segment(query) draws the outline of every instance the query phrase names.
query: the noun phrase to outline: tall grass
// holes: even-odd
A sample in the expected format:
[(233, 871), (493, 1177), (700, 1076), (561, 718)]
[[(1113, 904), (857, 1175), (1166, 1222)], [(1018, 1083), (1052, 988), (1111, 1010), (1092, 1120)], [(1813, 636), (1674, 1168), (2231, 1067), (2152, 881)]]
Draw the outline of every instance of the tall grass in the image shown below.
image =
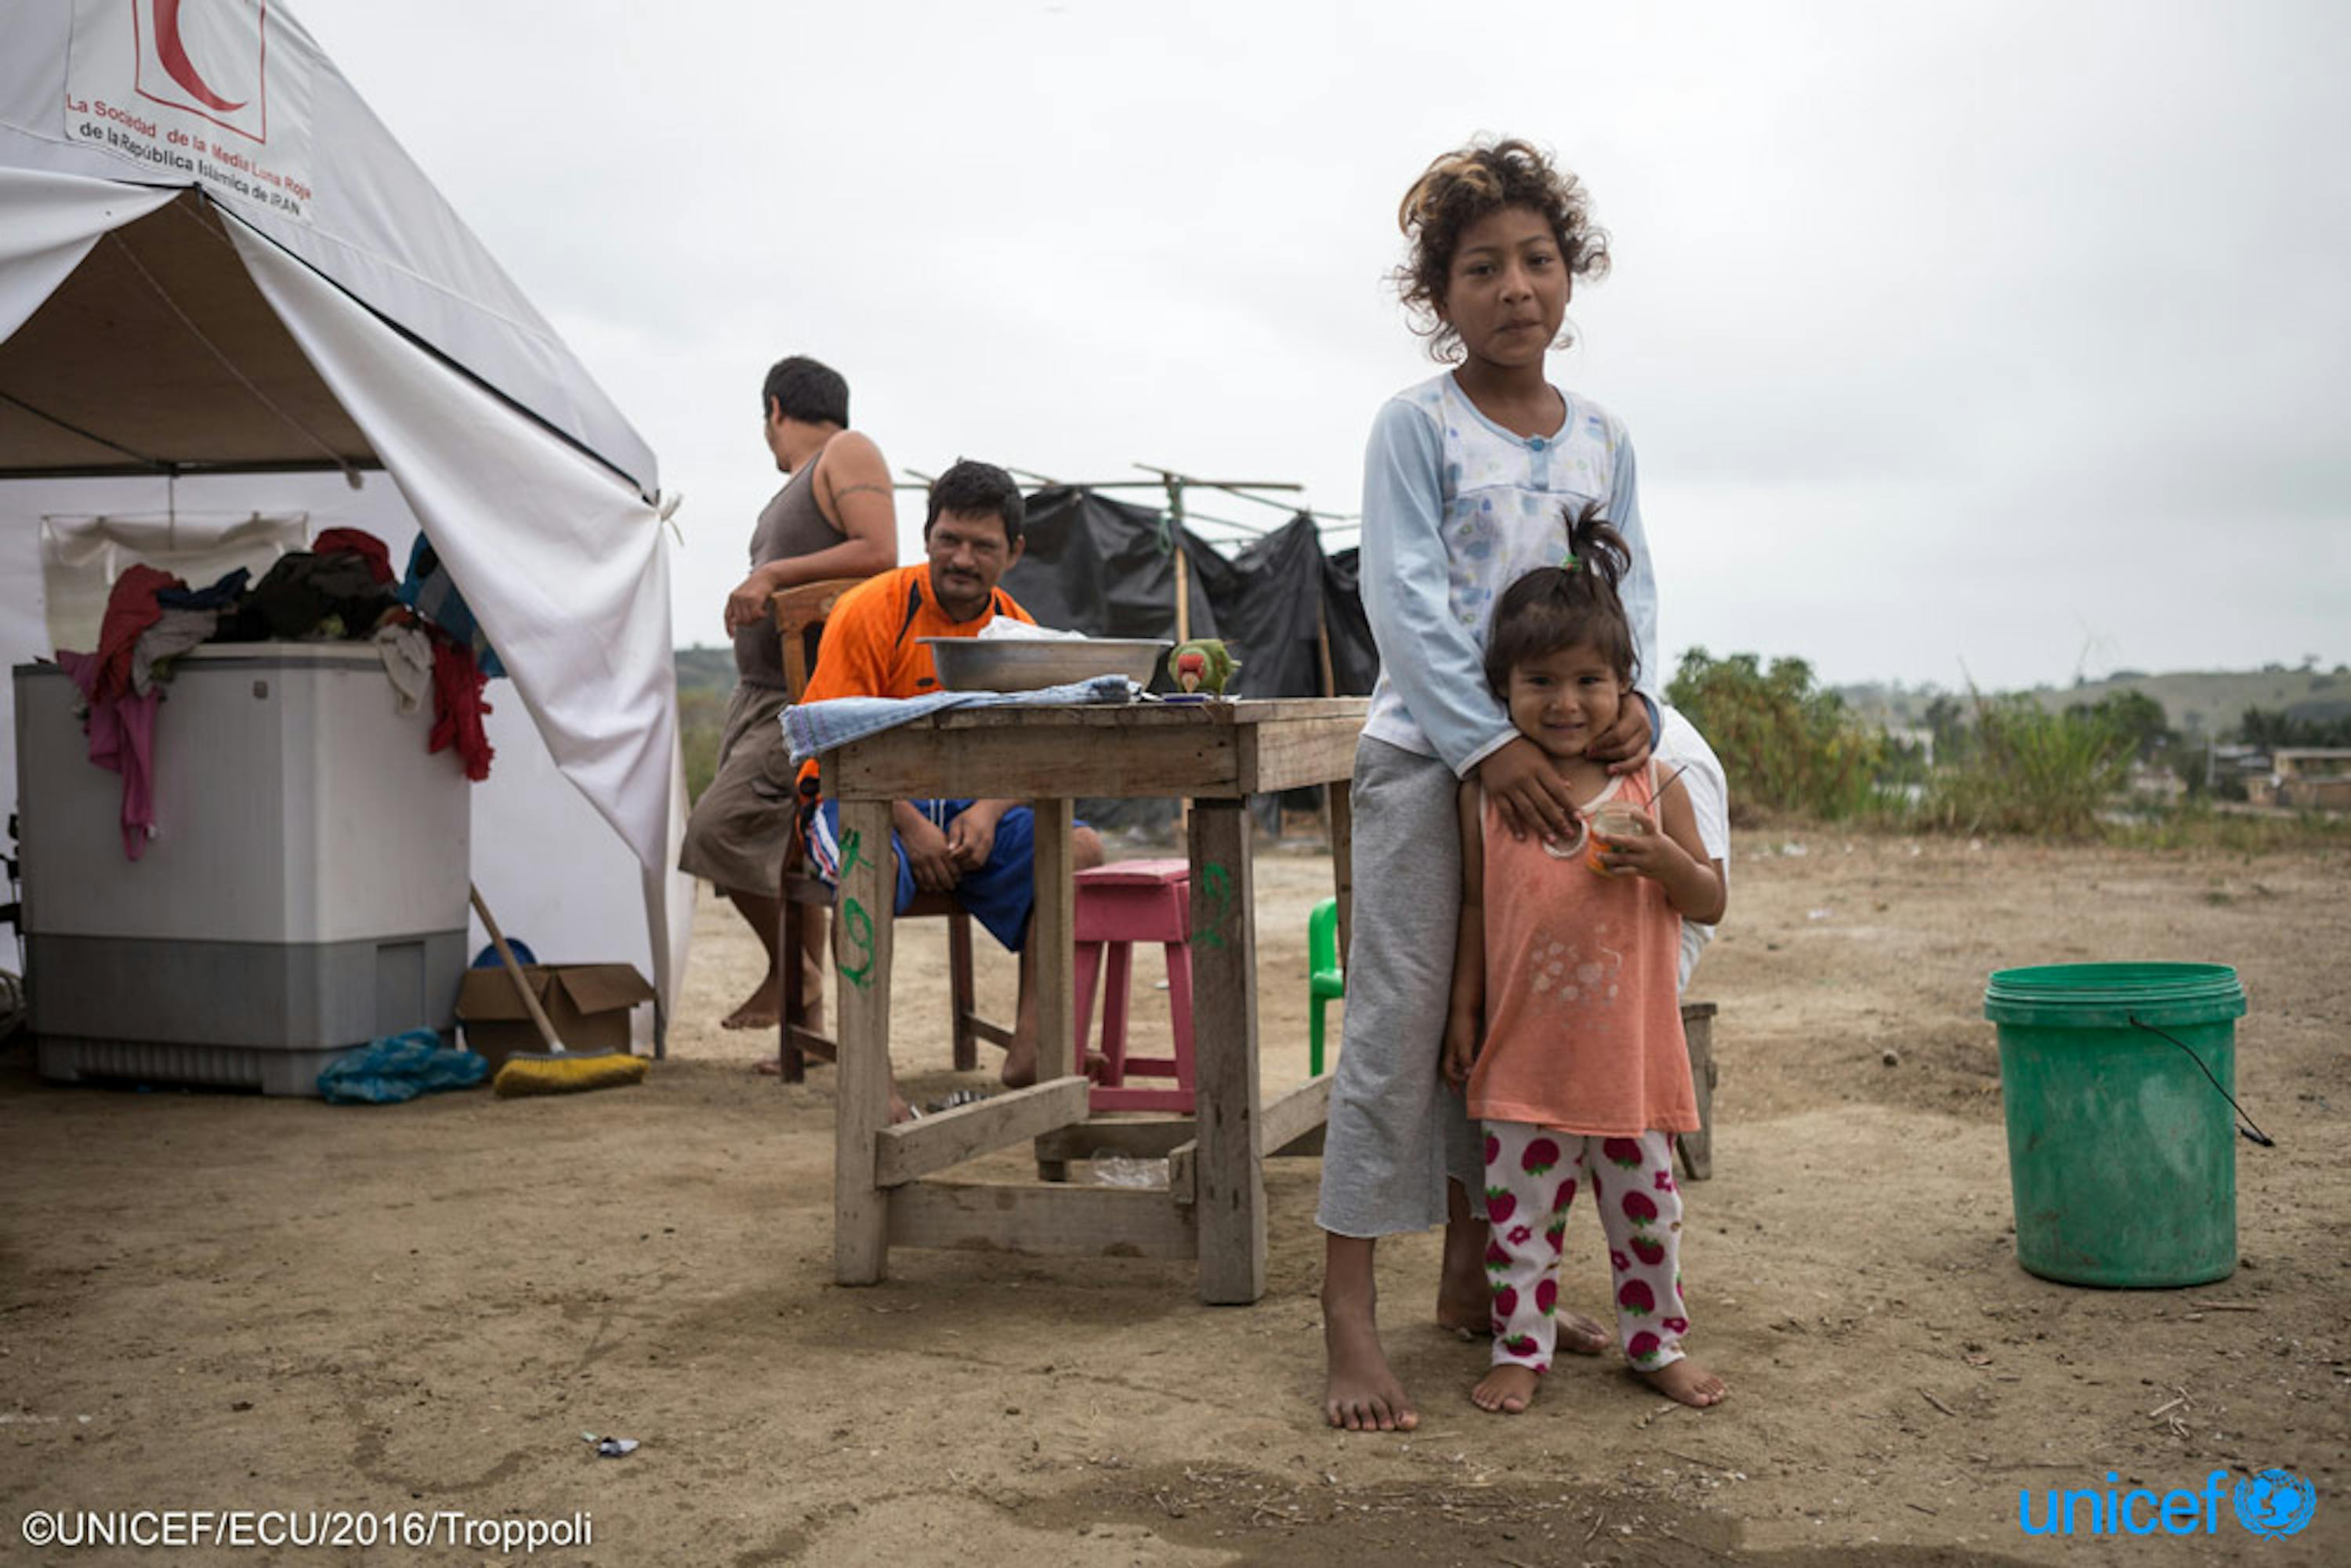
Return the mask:
[[(1972, 691), (1938, 722), (1937, 754), (1930, 769), (1849, 710), (1836, 693), (1820, 689), (1804, 660), (1740, 653), (1719, 659), (1695, 648), (1686, 654), (1666, 695), (1706, 735), (1725, 765), (1735, 815), (1788, 814), (1821, 821), (1860, 821), (1900, 830), (2055, 837), (2118, 836), (2110, 809), (2126, 787), (2134, 757), (2154, 747), (2146, 712), (2126, 702), (2105, 702), (2053, 714), (2030, 696), (1989, 696)], [(2189, 822), (2175, 812), (2136, 819), (2138, 836), (2199, 842), (2253, 836), (2257, 831), (2209, 815)]]
[(1976, 695), (1972, 741), (1960, 757), (1931, 774), (1919, 810), (1923, 825), (1969, 832), (1988, 831), (2082, 838), (2097, 831), (2105, 804), (2126, 785), (2137, 737), (2114, 714), (2087, 706), (2052, 715), (2029, 696), (1986, 697)]

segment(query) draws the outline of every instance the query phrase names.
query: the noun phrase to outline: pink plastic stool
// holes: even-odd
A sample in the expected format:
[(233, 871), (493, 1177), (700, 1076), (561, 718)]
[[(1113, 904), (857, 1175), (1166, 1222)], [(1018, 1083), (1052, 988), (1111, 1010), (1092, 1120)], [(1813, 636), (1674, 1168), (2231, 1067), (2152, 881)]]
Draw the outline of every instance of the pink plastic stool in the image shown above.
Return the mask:
[[(1092, 1000), (1103, 950), (1108, 949), (1109, 972), (1103, 996), (1102, 1050), (1104, 1066), (1089, 1101), (1092, 1111), (1195, 1111), (1191, 967), (1189, 958), (1189, 862), (1182, 859), (1118, 862), (1075, 874), (1076, 1030), (1081, 1047), (1090, 1035)], [(1160, 943), (1165, 956), (1175, 1053), (1171, 1058), (1129, 1057), (1126, 1049), (1132, 945), (1137, 941)], [(1175, 1080), (1174, 1088), (1129, 1086), (1129, 1076)]]

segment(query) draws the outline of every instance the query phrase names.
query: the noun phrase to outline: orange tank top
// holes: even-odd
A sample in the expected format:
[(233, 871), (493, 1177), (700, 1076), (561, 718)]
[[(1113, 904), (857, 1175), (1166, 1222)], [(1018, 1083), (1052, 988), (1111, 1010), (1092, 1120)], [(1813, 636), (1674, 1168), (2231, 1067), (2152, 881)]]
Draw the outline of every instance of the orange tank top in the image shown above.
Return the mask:
[[(1513, 839), (1490, 801), (1484, 806), (1485, 1040), (1468, 1084), (1468, 1110), (1479, 1118), (1537, 1124), (1583, 1135), (1634, 1136), (1647, 1131), (1696, 1132), (1698, 1120), (1677, 998), (1680, 919), (1658, 883), (1626, 873), (1612, 876), (1589, 867), (1583, 833), (1570, 846)], [(1655, 764), (1639, 774), (1617, 779), (1584, 809), (1614, 800), (1654, 811)]]

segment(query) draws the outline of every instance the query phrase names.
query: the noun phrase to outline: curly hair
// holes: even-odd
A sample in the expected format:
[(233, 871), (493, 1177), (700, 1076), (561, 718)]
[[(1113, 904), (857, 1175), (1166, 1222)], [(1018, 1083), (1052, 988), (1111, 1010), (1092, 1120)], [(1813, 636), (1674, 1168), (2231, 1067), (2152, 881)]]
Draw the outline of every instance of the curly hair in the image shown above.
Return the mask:
[(1591, 502), (1568, 522), (1569, 565), (1531, 570), (1511, 582), (1492, 612), (1483, 669), (1494, 695), (1507, 703), (1512, 668), (1566, 648), (1590, 643), (1607, 658), (1620, 680), (1630, 687), (1638, 679), (1637, 658), (1629, 619), (1619, 596), (1620, 585), (1631, 564), (1630, 550), (1621, 535), (1605, 520), (1599, 502)]
[[(1480, 140), (1438, 156), (1416, 180), (1400, 204), (1397, 221), (1410, 246), (1409, 258), (1392, 274), (1403, 301), (1414, 316), (1414, 329), (1427, 340), (1430, 356), (1444, 363), (1459, 360), (1463, 351), (1458, 334), (1441, 316), (1452, 267), (1464, 231), (1489, 214), (1514, 206), (1531, 210), (1548, 221), (1571, 278), (1601, 279), (1610, 265), (1609, 235), (1591, 222), (1589, 192), (1573, 173), (1557, 166), (1550, 155), (1524, 139)], [(1566, 348), (1573, 335), (1564, 329), (1556, 347)]]

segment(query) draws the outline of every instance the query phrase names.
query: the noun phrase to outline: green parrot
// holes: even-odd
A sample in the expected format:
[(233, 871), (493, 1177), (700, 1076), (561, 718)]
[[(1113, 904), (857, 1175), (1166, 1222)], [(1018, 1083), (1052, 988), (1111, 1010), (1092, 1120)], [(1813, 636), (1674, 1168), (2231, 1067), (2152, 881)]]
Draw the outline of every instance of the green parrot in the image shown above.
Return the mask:
[(1197, 639), (1180, 643), (1169, 655), (1169, 670), (1177, 685), (1186, 693), (1205, 692), (1221, 696), (1235, 672), (1242, 667), (1240, 662), (1232, 658), (1222, 641), (1212, 639)]

